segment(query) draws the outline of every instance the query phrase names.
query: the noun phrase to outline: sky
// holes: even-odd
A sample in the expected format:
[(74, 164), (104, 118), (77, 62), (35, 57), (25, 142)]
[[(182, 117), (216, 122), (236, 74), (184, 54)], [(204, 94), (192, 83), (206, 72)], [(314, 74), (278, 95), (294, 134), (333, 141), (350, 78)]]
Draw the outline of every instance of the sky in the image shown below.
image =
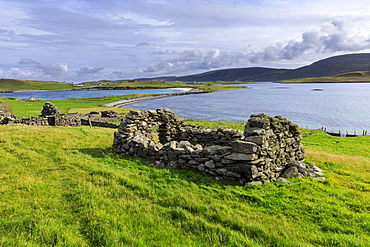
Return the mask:
[(288, 68), (297, 68), (331, 56), (353, 53), (363, 53), (370, 52), (370, 5), (368, 0), (189, 0), (0, 0), (0, 78), (47, 80), (78, 82), (97, 80), (113, 80), (172, 75), (179, 76), (200, 73), (216, 69), (251, 67)]

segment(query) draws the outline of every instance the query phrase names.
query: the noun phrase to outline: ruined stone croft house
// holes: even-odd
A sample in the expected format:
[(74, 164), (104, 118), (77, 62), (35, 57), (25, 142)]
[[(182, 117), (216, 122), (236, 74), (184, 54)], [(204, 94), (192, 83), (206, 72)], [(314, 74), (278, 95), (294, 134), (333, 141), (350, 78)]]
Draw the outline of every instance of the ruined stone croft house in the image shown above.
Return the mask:
[[(140, 111), (132, 110), (126, 116), (115, 133), (113, 146), (115, 154), (132, 155), (158, 159), (157, 163), (164, 166), (191, 169), (210, 174), (219, 179), (226, 178), (237, 179), (243, 184), (263, 184), (271, 181), (282, 180), (288, 177), (295, 177), (314, 176), (322, 171), (313, 164), (304, 165), (304, 149), (300, 142), (301, 138), (297, 125), (280, 116), (272, 117), (265, 114), (253, 114), (247, 123), (244, 132), (232, 129), (207, 129), (190, 125), (182, 121), (170, 109), (156, 109), (158, 110)], [(154, 129), (157, 125), (159, 142), (153, 140)]]
[[(0, 124), (19, 124), (23, 125), (46, 126), (54, 126), (75, 127), (83, 125), (87, 125), (101, 127), (112, 128), (116, 128), (119, 126), (117, 124), (111, 122), (118, 122), (122, 121), (123, 117), (112, 111), (92, 112), (85, 114), (76, 114), (78, 113), (64, 114), (60, 113), (57, 107), (51, 102), (46, 102), (43, 106), (41, 113), (41, 115), (34, 117), (26, 117), (18, 118), (7, 111), (7, 115), (2, 111), (0, 110)], [(4, 109), (0, 104), (0, 109)], [(10, 106), (9, 105), (7, 109), (11, 108)]]

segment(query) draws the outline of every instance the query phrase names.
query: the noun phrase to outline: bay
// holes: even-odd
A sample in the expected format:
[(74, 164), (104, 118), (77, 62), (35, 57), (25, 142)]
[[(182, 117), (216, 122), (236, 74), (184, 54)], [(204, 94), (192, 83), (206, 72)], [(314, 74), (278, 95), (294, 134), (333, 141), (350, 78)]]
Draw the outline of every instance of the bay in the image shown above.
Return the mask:
[(13, 97), (21, 99), (29, 99), (31, 96), (40, 100), (66, 99), (71, 98), (92, 98), (110, 96), (124, 95), (135, 94), (163, 94), (180, 92), (185, 91), (190, 89), (186, 88), (168, 88), (166, 89), (140, 89), (118, 90), (99, 90), (95, 89), (85, 90), (57, 90), (35, 91), (19, 91), (7, 93), (0, 93), (0, 97)]
[(370, 83), (329, 83), (297, 84), (281, 84), (266, 82), (265, 83), (247, 84), (241, 84), (252, 88), (229, 91), (217, 92), (209, 94), (198, 94), (173, 97), (158, 99), (132, 104), (125, 107), (131, 107), (145, 110), (161, 108), (169, 108), (174, 111), (178, 116), (196, 120), (204, 120), (238, 122), (246, 122), (251, 114), (260, 113), (265, 113), (272, 116), (282, 116), (304, 128), (309, 128), (318, 129), (324, 127), (329, 131), (338, 132), (337, 131), (361, 134), (363, 130), (370, 130)]

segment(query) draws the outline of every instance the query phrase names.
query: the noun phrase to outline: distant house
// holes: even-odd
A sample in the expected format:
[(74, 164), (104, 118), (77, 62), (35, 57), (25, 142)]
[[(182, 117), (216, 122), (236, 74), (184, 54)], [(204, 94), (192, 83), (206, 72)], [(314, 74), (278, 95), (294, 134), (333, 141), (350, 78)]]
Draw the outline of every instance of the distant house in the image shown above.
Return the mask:
[(28, 100), (32, 102), (38, 101), (40, 100), (34, 97), (30, 97)]

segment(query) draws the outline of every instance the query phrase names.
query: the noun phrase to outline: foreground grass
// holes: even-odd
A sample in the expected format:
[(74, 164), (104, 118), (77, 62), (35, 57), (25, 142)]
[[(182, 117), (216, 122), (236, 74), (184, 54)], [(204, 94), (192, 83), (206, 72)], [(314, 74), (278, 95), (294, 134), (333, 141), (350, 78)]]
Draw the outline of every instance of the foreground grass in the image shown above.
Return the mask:
[(327, 180), (315, 182), (309, 178), (295, 179), (293, 184), (271, 183), (261, 186), (241, 186), (231, 181), (218, 181), (191, 171), (153, 168), (150, 160), (114, 155), (111, 149), (114, 130), (108, 129), (83, 127), (73, 128), (17, 126), (0, 126), (0, 246), (369, 246), (370, 240), (369, 196), (370, 192), (370, 158), (367, 153), (370, 137), (362, 137), (358, 139), (332, 137), (318, 133), (304, 138), (308, 162), (314, 162), (325, 171)]

